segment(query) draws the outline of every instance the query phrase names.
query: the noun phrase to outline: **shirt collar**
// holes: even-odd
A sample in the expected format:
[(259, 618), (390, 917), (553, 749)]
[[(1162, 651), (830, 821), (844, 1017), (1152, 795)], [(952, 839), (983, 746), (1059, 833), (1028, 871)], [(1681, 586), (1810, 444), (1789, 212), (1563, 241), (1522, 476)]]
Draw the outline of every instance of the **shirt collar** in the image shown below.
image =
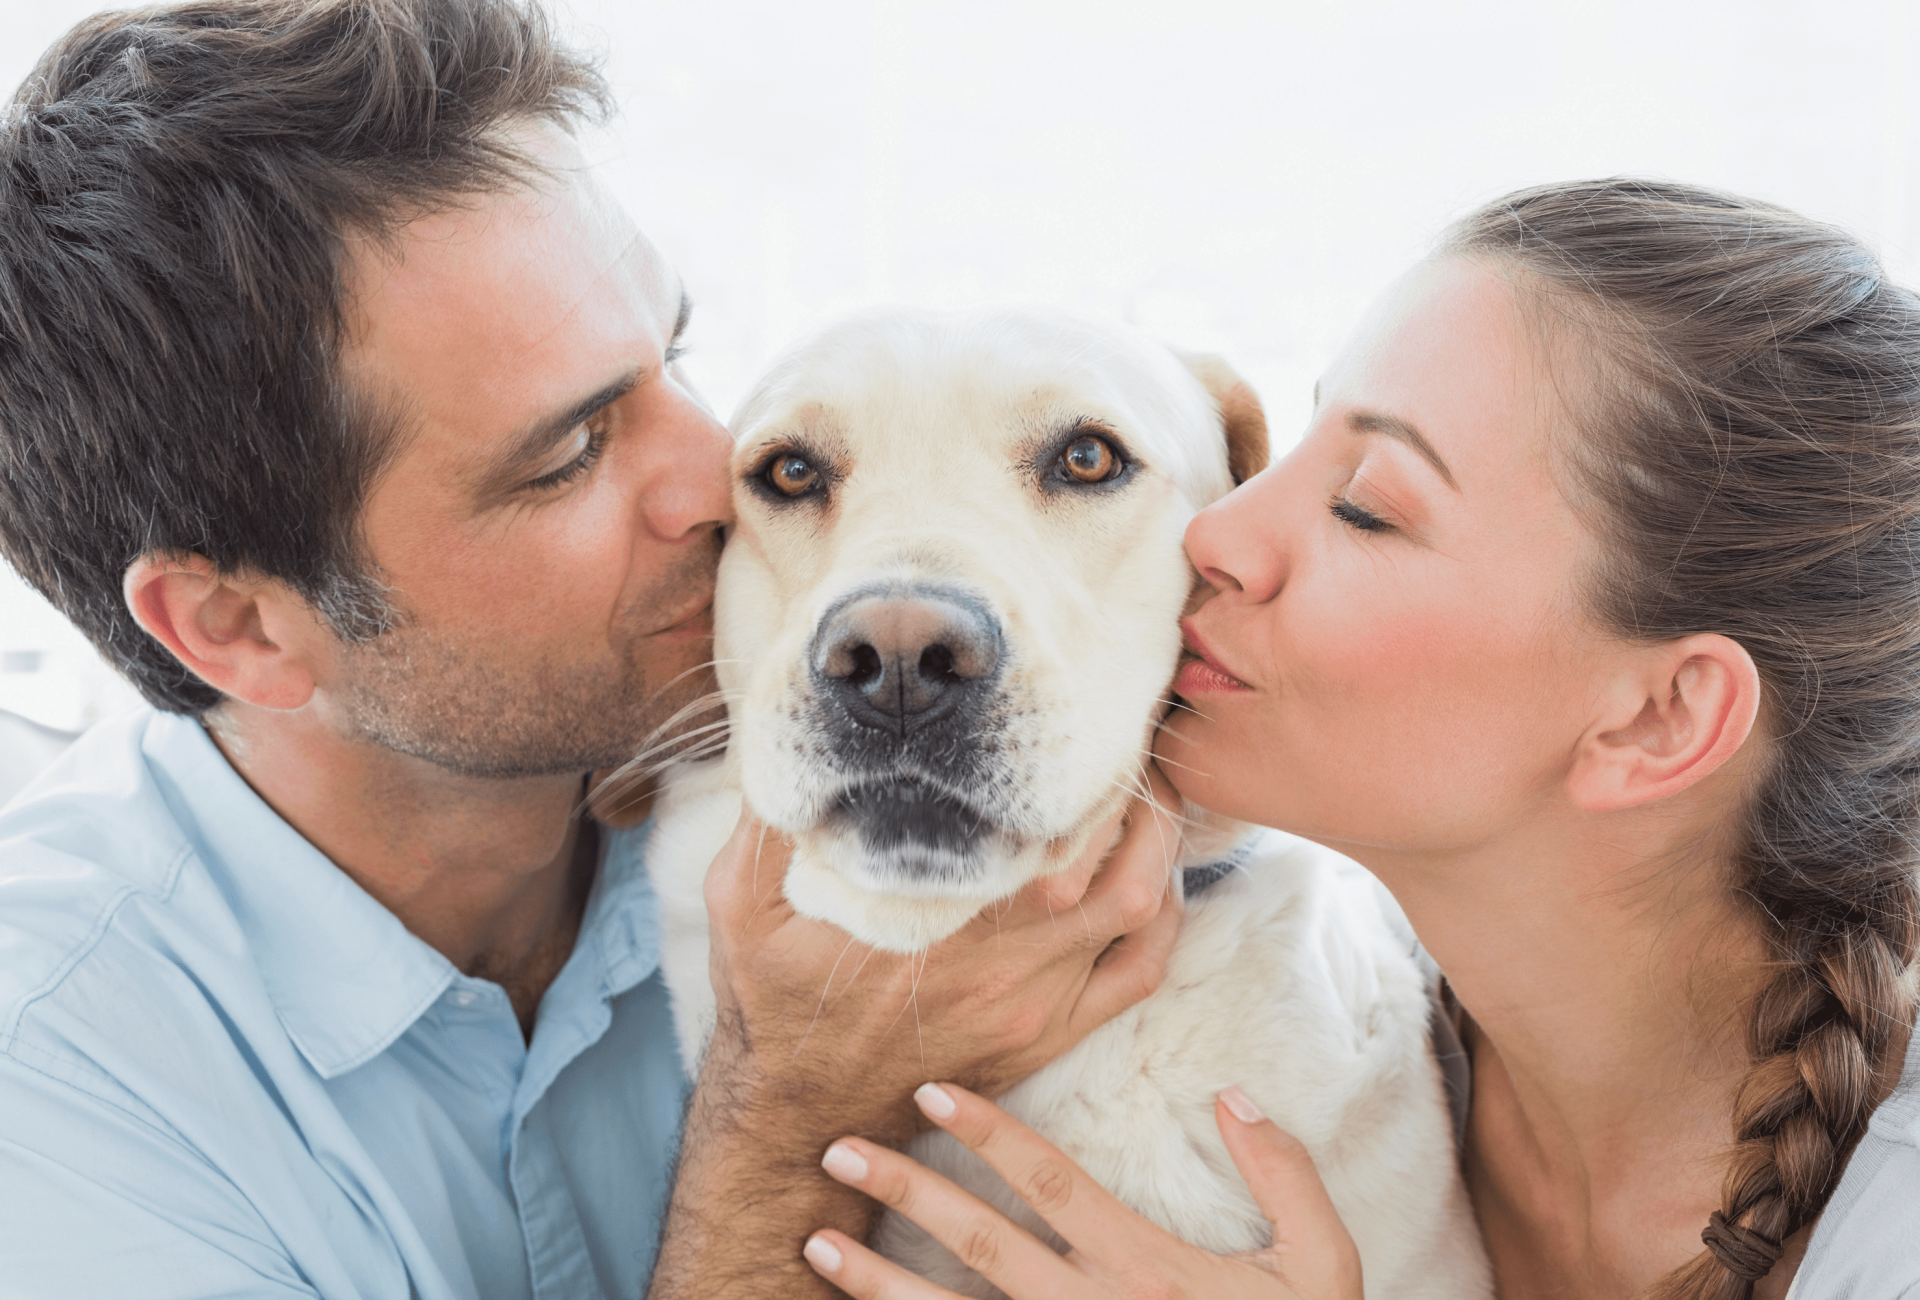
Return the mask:
[(656, 910), (657, 903), (649, 873), (644, 868), (642, 852), (652, 826), (651, 820), (623, 831), (600, 827), (600, 868), (584, 916), (576, 952), (590, 947), (598, 966), (600, 995), (608, 999), (628, 990), (653, 973), (659, 964), (659, 939)]
[(148, 729), (143, 749), (181, 823), (194, 840), (203, 864), (235, 915), (284, 1027), (314, 1069), (329, 1079), (358, 1067), (390, 1046), (445, 990), (457, 972), (447, 959), (417, 937), (269, 807), (232, 768), (196, 720), (161, 713)]
[[(416, 935), (269, 807), (235, 771), (198, 722), (178, 715), (158, 714), (147, 732), (144, 749), (181, 823), (195, 840), (203, 863), (249, 939), (250, 953), (286, 1030), (314, 1069), (328, 1080), (352, 1070), (387, 1050), (447, 989), (458, 974), (452, 963)], [(625, 831), (601, 830), (600, 862), (574, 953), (556, 983), (609, 1000), (652, 974), (660, 960), (654, 894), (641, 857), (649, 823)]]

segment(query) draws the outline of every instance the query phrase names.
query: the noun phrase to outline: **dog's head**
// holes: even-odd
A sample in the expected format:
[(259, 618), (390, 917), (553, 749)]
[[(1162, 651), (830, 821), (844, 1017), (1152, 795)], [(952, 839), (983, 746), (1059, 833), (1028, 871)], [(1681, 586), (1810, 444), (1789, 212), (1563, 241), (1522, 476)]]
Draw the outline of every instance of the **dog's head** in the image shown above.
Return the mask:
[(1181, 537), (1193, 512), (1266, 463), (1266, 428), (1253, 394), (1218, 361), (1183, 357), (1118, 327), (1037, 309), (941, 314), (889, 309), (839, 323), (784, 356), (746, 400), (734, 424), (737, 522), (722, 559), (715, 651), (732, 718), (731, 749), (753, 809), (797, 842), (785, 889), (794, 907), (888, 950), (915, 951), (951, 934), (987, 904), (1070, 862), (1108, 813), (1131, 794), (1179, 655), (1178, 617), (1193, 584)]

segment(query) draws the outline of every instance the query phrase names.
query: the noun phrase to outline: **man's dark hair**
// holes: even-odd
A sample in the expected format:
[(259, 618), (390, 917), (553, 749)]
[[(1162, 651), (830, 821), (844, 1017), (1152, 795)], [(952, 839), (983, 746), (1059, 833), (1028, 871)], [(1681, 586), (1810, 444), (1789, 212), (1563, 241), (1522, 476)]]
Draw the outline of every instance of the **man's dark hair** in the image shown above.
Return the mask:
[(338, 377), (348, 239), (383, 237), (408, 219), (526, 179), (534, 166), (503, 131), (540, 118), (564, 125), (605, 114), (610, 96), (593, 64), (558, 45), (541, 10), (512, 0), (201, 0), (186, 5), (103, 14), (83, 22), (51, 49), (0, 116), (0, 551), (160, 708), (200, 715), (222, 698), (136, 625), (121, 596), (125, 569), (142, 554), (200, 554), (222, 572), (285, 580), (347, 639), (378, 635), (393, 615), (359, 538), (359, 510), (394, 441), (375, 404), (355, 400)]

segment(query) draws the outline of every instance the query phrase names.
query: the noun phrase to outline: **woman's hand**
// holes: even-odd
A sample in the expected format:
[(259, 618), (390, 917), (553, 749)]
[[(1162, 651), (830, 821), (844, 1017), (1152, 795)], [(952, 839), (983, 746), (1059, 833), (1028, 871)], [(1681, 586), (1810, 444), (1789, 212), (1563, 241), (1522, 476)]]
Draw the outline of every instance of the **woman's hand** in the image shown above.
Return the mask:
[[(831, 1175), (907, 1216), (1014, 1300), (1134, 1297), (1272, 1298), (1276, 1300), (1357, 1300), (1362, 1296), (1360, 1258), (1303, 1146), (1261, 1115), (1244, 1092), (1230, 1087), (1216, 1101), (1216, 1118), (1231, 1157), (1273, 1229), (1273, 1246), (1251, 1253), (1224, 1257), (1184, 1243), (1131, 1211), (1049, 1143), (989, 1102), (953, 1085), (925, 1084), (914, 1096), (924, 1113), (986, 1161), (1073, 1248), (1064, 1257), (976, 1198), (900, 1153), (859, 1139), (840, 1139), (822, 1162)], [(810, 1238), (803, 1252), (819, 1273), (858, 1300), (957, 1300), (953, 1293), (918, 1278), (837, 1231), (823, 1230)]]

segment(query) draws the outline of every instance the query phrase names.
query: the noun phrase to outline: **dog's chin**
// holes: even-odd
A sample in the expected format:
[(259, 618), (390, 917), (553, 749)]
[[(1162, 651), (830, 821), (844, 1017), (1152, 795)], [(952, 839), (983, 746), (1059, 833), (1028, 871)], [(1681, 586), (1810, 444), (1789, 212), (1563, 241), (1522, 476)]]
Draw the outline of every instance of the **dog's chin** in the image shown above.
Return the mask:
[(880, 950), (904, 954), (919, 953), (950, 936), (1001, 895), (995, 892), (930, 895), (880, 892), (855, 883), (833, 865), (827, 855), (810, 851), (805, 837), (799, 839), (785, 878), (784, 891), (789, 903), (802, 915), (838, 926), (860, 941)]
[(910, 841), (879, 852), (851, 826), (830, 824), (794, 836), (795, 849), (783, 885), (788, 902), (802, 915), (833, 924), (874, 948), (897, 953), (918, 953), (953, 935), (988, 907), (1011, 896), (1030, 881), (1071, 865), (1087, 841), (1089, 828), (1052, 841), (1019, 842), (1002, 831), (987, 835), (966, 854)]

